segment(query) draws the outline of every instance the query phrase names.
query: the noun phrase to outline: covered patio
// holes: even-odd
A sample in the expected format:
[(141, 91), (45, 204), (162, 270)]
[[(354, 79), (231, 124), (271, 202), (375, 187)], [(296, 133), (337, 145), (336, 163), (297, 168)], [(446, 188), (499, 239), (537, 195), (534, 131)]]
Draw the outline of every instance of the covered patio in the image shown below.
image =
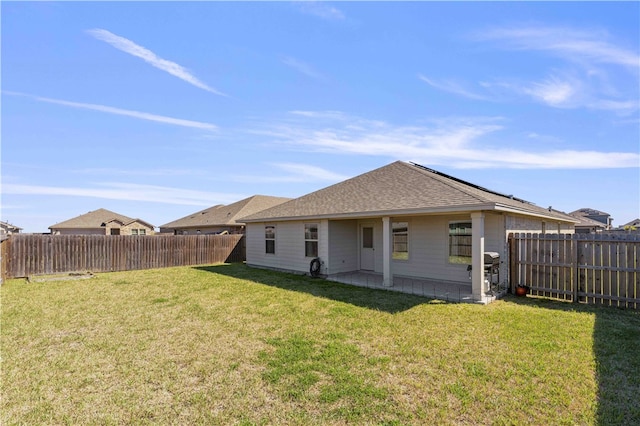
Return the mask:
[(422, 296), (444, 301), (462, 303), (474, 303), (487, 304), (503, 296), (506, 292), (506, 288), (501, 288), (494, 286), (479, 298), (473, 296), (471, 285), (457, 282), (406, 277), (395, 275), (393, 278), (393, 286), (384, 286), (383, 274), (366, 271), (355, 271), (330, 275), (326, 277), (327, 280), (355, 286), (398, 292)]

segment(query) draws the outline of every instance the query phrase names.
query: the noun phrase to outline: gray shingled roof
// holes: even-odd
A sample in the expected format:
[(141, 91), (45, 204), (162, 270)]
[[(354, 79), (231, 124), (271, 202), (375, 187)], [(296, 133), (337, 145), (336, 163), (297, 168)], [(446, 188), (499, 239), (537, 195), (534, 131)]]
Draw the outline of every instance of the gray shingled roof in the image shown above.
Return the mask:
[(610, 214), (605, 212), (590, 208), (583, 208), (579, 209), (569, 213), (572, 216), (576, 217), (580, 216), (584, 217), (593, 216), (610, 216)]
[(199, 227), (222, 226), (244, 225), (244, 223), (238, 221), (239, 218), (253, 214), (291, 200), (290, 198), (266, 196), (262, 195), (255, 195), (229, 205), (216, 205), (160, 226), (162, 228), (184, 228)]
[(112, 220), (118, 220), (124, 224), (128, 224), (134, 221), (142, 222), (152, 227), (154, 226), (140, 219), (135, 219), (101, 208), (56, 224), (49, 227), (49, 229), (76, 229), (99, 228), (104, 224)]
[(244, 218), (246, 222), (256, 221), (313, 218), (347, 217), (441, 212), (491, 210), (513, 211), (525, 214), (531, 214), (568, 222), (576, 222), (573, 218), (563, 213), (540, 207), (528, 202), (494, 192), (415, 164), (398, 161), (388, 165)]
[(598, 227), (604, 229), (607, 225), (602, 222), (594, 220), (586, 216), (579, 214), (570, 213), (570, 216), (574, 217), (577, 223), (574, 225), (577, 227)]

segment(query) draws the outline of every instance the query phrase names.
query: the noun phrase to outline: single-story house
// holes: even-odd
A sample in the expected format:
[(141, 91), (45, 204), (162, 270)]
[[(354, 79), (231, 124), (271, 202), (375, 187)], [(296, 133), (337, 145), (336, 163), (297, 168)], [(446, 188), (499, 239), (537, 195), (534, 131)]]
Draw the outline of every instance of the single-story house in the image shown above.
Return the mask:
[(216, 205), (160, 226), (160, 233), (171, 233), (175, 235), (200, 234), (217, 234), (222, 233), (239, 234), (244, 233), (245, 223), (238, 221), (238, 218), (256, 213), (260, 211), (283, 203), (292, 199), (289, 198), (266, 196), (262, 195), (255, 195), (229, 205)]
[(0, 240), (4, 240), (5, 239), (10, 235), (19, 233), (23, 229), (16, 226), (3, 221), (0, 221)]
[(639, 218), (626, 223), (625, 224), (620, 226), (614, 230), (616, 233), (622, 233), (620, 232), (629, 233), (635, 233), (640, 234), (640, 218)]
[(367, 271), (381, 276), (383, 287), (393, 287), (396, 279), (407, 277), (454, 283), (466, 286), (475, 301), (483, 301), (489, 286), (485, 280), (485, 253), (489, 254), (492, 265), (499, 258), (499, 281), (507, 283), (507, 237), (510, 232), (574, 233), (574, 218), (550, 208), (543, 208), (515, 197), (501, 194), (417, 164), (398, 161), (388, 165), (241, 219), (246, 223), (246, 261), (249, 266), (277, 269), (301, 273), (312, 272), (314, 258), (320, 274), (329, 278), (356, 271)]
[(49, 228), (54, 235), (153, 235), (155, 226), (143, 220), (136, 218), (131, 218), (102, 208), (50, 226)]

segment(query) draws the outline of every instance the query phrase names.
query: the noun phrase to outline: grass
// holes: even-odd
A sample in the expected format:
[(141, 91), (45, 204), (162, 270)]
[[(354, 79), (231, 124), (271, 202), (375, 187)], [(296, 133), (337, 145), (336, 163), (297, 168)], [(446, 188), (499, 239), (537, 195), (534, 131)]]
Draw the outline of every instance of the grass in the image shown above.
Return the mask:
[(1, 288), (2, 397), (1, 424), (217, 424), (260, 425), (285, 424), (500, 424), (640, 424), (640, 374), (640, 313), (533, 299), (508, 298), (486, 306), (444, 303), (415, 296), (346, 286), (326, 281), (249, 268), (236, 264), (194, 268), (178, 268), (97, 275), (93, 279), (42, 282), (8, 281)]

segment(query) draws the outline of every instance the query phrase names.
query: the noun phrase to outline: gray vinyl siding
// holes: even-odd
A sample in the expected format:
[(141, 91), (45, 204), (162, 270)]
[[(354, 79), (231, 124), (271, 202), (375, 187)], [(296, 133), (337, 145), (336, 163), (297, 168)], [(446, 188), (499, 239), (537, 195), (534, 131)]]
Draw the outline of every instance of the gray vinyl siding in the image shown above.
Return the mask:
[(345, 220), (343, 221), (329, 221), (328, 226), (329, 249), (327, 267), (327, 273), (331, 274), (354, 271), (358, 269), (358, 256), (359, 252), (358, 247), (359, 242), (358, 233), (358, 220)]
[[(422, 277), (467, 283), (471, 284), (466, 265), (449, 263), (449, 223), (453, 221), (471, 221), (470, 215), (450, 215), (448, 216), (428, 216), (396, 219), (395, 221), (409, 221), (409, 257), (408, 261), (398, 260), (392, 260), (392, 271), (394, 275), (414, 277)], [(491, 251), (498, 252), (503, 260), (506, 259), (506, 240), (504, 236), (504, 218), (500, 215), (485, 214), (485, 251)], [(506, 277), (506, 271), (501, 277)]]
[[(361, 226), (372, 226), (374, 230), (374, 272), (382, 273), (383, 264), (382, 229), (382, 218), (368, 219), (276, 222), (272, 223), (248, 223), (246, 231), (247, 265), (252, 265), (308, 274), (311, 258), (305, 257), (304, 236), (304, 223), (315, 223), (319, 225), (318, 246), (318, 254), (322, 263), (321, 274), (333, 274), (360, 270)], [(392, 260), (392, 274), (399, 276), (428, 278), (438, 280), (462, 282), (471, 285), (466, 264), (453, 264), (449, 262), (449, 223), (453, 221), (471, 221), (470, 213), (452, 215), (401, 217), (391, 218), (392, 221), (408, 222), (408, 236), (409, 256), (408, 260)], [(507, 236), (511, 226), (517, 231), (539, 232), (542, 223), (540, 219), (486, 212), (484, 224), (485, 238), (485, 251), (498, 252), (501, 258), (500, 280), (504, 282), (508, 278), (507, 251)], [(276, 254), (265, 254), (265, 246), (264, 229), (267, 224), (276, 226)]]
[(449, 281), (468, 282), (467, 265), (450, 264), (448, 259), (449, 222), (453, 220), (471, 220), (469, 216), (426, 216), (424, 217), (414, 217), (401, 220), (409, 222), (409, 233), (408, 237), (409, 247), (409, 260), (392, 260), (392, 274), (397, 275), (415, 277), (424, 277)]
[[(252, 266), (258, 266), (308, 274), (312, 257), (305, 257), (305, 223), (318, 223), (318, 255), (323, 261), (322, 254), (327, 255), (328, 226), (326, 221), (306, 221), (263, 223), (248, 223), (246, 229), (246, 247), (247, 265)], [(276, 226), (275, 254), (265, 254), (265, 228), (267, 224)], [(325, 274), (325, 264), (320, 272)]]

